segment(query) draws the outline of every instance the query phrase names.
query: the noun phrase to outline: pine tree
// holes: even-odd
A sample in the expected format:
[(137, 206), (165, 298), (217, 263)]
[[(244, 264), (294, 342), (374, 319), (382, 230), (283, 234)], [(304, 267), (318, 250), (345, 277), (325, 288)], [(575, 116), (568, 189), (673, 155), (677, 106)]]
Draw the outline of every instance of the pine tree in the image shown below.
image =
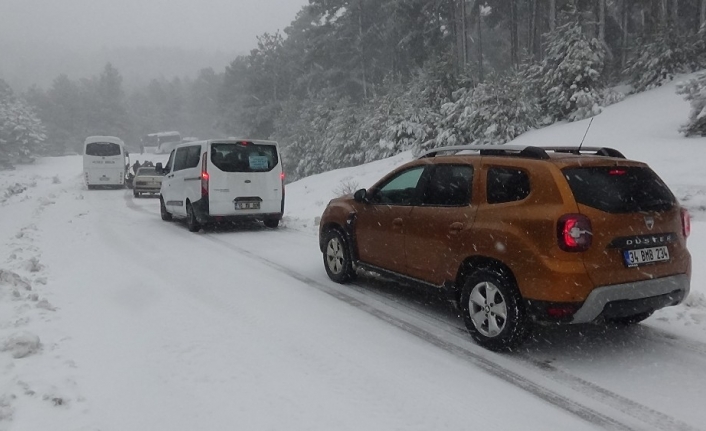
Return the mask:
[(600, 112), (601, 92), (604, 86), (602, 75), (604, 68), (604, 50), (595, 38), (589, 38), (584, 32), (575, 15), (568, 15), (569, 21), (547, 34), (547, 54), (540, 64), (530, 69), (529, 75), (535, 86), (544, 114), (555, 120), (565, 120), (574, 121), (589, 117)]
[(672, 30), (666, 30), (639, 41), (625, 71), (631, 82), (635, 91), (639, 92), (654, 88), (672, 80), (676, 74), (693, 72), (703, 67), (706, 63), (704, 56), (706, 52), (706, 45), (701, 37), (692, 34), (680, 35)]
[(0, 79), (0, 166), (10, 167), (16, 163), (27, 163), (33, 161), (34, 156), (41, 154), (45, 149), (42, 144), (46, 139), (43, 126), (32, 108), (23, 100), (15, 96), (12, 90), (4, 81)]
[(706, 136), (706, 72), (702, 72), (695, 77), (683, 83), (678, 84), (677, 89), (677, 93), (685, 95), (685, 99), (691, 102), (691, 110), (688, 122), (680, 130), (688, 136), (693, 135), (697, 135)]

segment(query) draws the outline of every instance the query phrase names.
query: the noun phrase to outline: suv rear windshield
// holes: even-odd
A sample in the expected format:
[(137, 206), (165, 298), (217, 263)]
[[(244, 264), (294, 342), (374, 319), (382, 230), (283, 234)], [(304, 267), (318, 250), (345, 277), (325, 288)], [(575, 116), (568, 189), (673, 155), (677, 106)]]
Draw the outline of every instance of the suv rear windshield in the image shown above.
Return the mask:
[(87, 144), (86, 148), (85, 155), (106, 157), (113, 156), (117, 156), (121, 154), (121, 150), (119, 145), (114, 143), (104, 142), (95, 142)]
[(278, 157), (275, 145), (255, 144), (251, 142), (244, 142), (242, 143), (215, 143), (211, 145), (211, 161), (220, 170), (226, 172), (264, 172), (271, 171), (278, 163)]
[(645, 211), (663, 211), (671, 209), (675, 204), (675, 198), (669, 189), (651, 169), (642, 167), (586, 167), (582, 168), (568, 168), (563, 170), (577, 202), (610, 213), (625, 213)]

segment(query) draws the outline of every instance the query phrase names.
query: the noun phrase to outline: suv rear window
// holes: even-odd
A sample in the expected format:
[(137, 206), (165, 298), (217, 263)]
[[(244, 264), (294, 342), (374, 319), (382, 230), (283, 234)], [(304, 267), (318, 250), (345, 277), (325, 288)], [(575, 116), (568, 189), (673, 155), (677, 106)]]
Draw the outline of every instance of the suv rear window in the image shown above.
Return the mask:
[(243, 143), (215, 143), (211, 145), (211, 162), (220, 170), (226, 172), (264, 172), (271, 171), (278, 163), (278, 157), (275, 145), (255, 144), (251, 142), (245, 142)]
[(114, 143), (104, 142), (94, 142), (86, 145), (85, 155), (92, 156), (100, 156), (102, 157), (117, 156), (121, 154), (121, 149), (119, 145)]
[(645, 211), (663, 211), (671, 209), (675, 204), (675, 197), (664, 183), (651, 169), (643, 167), (583, 167), (581, 168), (569, 168), (562, 170), (565, 176), (577, 202), (610, 213), (627, 213)]

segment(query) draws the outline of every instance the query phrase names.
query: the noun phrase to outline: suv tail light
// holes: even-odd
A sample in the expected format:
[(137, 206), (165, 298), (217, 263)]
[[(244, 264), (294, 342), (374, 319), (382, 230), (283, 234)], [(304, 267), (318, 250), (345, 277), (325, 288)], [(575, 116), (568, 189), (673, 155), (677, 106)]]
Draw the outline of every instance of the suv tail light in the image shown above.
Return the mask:
[(580, 252), (588, 250), (592, 242), (592, 229), (590, 220), (586, 216), (579, 214), (566, 214), (560, 218), (557, 224), (557, 234), (558, 244), (561, 249), (568, 252)]
[(688, 238), (690, 234), (691, 229), (690, 220), (690, 215), (687, 209), (683, 208), (681, 208), (681, 216), (682, 228), (682, 232), (685, 238)]
[(204, 153), (202, 159), (201, 182), (201, 193), (202, 197), (208, 196), (209, 182), (209, 175), (207, 169), (207, 153)]

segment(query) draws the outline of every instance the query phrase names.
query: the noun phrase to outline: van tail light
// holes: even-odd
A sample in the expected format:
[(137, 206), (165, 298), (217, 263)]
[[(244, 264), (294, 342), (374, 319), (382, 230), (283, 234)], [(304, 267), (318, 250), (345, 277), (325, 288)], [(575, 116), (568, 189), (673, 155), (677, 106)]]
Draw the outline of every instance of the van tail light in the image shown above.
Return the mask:
[(201, 193), (202, 197), (207, 197), (209, 188), (209, 174), (207, 170), (207, 153), (204, 153), (202, 159), (201, 182)]
[(681, 208), (681, 216), (682, 228), (682, 232), (685, 238), (688, 238), (691, 230), (690, 215), (687, 209), (683, 208)]
[(586, 216), (579, 214), (567, 214), (559, 218), (557, 225), (557, 234), (558, 244), (561, 249), (568, 252), (583, 252), (590, 248), (592, 241), (592, 229), (590, 220)]

